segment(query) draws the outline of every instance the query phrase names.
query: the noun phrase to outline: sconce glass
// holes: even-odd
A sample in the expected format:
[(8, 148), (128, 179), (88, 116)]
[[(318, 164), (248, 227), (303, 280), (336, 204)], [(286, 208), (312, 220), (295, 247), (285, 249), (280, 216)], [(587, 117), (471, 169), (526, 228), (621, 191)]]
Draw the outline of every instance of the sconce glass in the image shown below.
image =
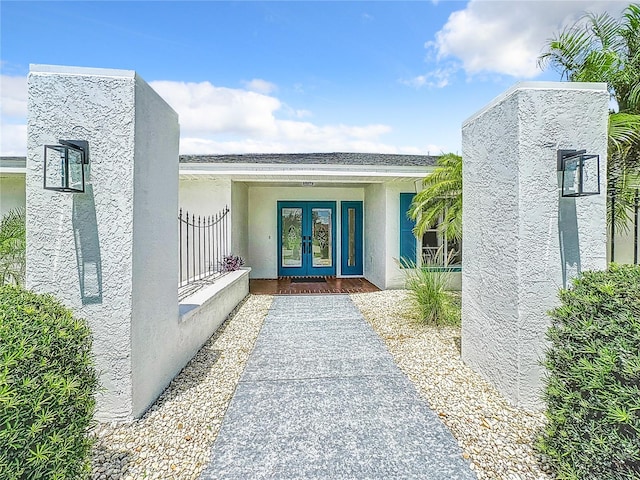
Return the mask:
[(558, 171), (562, 171), (562, 179), (561, 184), (563, 197), (576, 197), (594, 195), (600, 194), (600, 166), (599, 155), (594, 155), (586, 154), (586, 150), (558, 150), (557, 154), (558, 166)]
[(85, 170), (84, 165), (89, 164), (88, 145), (88, 141), (72, 140), (60, 140), (58, 145), (44, 145), (44, 189), (61, 192), (82, 193), (85, 191)]

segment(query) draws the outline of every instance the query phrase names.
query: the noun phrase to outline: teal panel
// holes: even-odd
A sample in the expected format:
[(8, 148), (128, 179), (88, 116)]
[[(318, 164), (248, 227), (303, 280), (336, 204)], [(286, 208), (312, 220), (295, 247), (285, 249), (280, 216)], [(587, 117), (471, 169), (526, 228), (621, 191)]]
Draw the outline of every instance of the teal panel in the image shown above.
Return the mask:
[(416, 245), (416, 239), (413, 233), (413, 229), (415, 226), (415, 221), (412, 220), (406, 215), (413, 200), (415, 193), (400, 193), (400, 207), (399, 211), (400, 217), (399, 221), (400, 223), (400, 255), (401, 261), (417, 264)]

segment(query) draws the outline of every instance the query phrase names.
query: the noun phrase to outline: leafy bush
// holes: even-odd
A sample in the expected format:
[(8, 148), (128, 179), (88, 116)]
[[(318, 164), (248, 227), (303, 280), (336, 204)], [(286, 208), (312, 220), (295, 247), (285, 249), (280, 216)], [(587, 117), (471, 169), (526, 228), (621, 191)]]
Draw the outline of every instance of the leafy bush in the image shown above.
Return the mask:
[(240, 267), (244, 265), (244, 261), (241, 257), (233, 255), (226, 255), (220, 263), (222, 272), (228, 272), (235, 271), (240, 269)]
[(547, 335), (550, 345), (547, 351), (545, 365), (548, 370), (545, 388), (547, 407), (548, 426), (538, 442), (538, 448), (548, 459), (561, 479), (640, 479), (640, 266), (611, 264), (609, 271), (587, 272), (573, 282), (572, 288), (560, 292), (561, 306), (550, 312), (552, 323)]
[(0, 285), (7, 283), (22, 284), (24, 280), (26, 257), (26, 221), (24, 208), (17, 208), (7, 212), (2, 218), (0, 225)]
[(0, 286), (0, 470), (3, 480), (26, 479), (77, 479), (86, 477), (90, 469), (88, 457), (92, 445), (85, 434), (92, 419), (97, 379), (91, 355), (91, 338), (89, 329), (85, 321), (74, 318), (69, 310), (60, 305), (52, 296), (35, 294), (13, 285)]
[(459, 310), (456, 306), (455, 300), (447, 290), (448, 272), (443, 268), (428, 265), (420, 267), (404, 262), (405, 271), (405, 287), (409, 292), (409, 296), (413, 301), (418, 309), (421, 319), (429, 324), (438, 325), (454, 324), (459, 323)]

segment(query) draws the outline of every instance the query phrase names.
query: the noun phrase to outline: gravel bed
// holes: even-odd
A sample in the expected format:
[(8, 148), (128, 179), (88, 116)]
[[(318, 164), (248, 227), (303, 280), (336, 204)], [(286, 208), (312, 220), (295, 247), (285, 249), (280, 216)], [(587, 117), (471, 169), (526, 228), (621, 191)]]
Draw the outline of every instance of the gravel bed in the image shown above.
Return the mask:
[(406, 291), (395, 290), (361, 294), (352, 294), (351, 298), (374, 329), (383, 340), (396, 362), (451, 431), (463, 450), (463, 456), (470, 460), (479, 479), (532, 480), (552, 479), (549, 468), (540, 461), (532, 446), (535, 439), (545, 421), (544, 415), (540, 412), (517, 408), (509, 404), (496, 389), (462, 362), (459, 351), (460, 327), (436, 328), (419, 323)]
[(264, 295), (258, 296), (250, 295), (230, 316), (168, 387), (142, 418), (128, 424), (98, 424), (90, 433), (95, 439), (92, 460), (92, 479), (196, 479), (209, 461), (210, 449), (217, 435), (223, 418), (272, 301), (273, 297)]

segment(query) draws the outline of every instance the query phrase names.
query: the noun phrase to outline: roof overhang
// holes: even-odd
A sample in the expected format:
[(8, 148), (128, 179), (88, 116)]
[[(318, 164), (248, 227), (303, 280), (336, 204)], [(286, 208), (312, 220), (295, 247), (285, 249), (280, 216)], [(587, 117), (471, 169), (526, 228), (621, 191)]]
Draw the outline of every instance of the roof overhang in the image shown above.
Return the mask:
[[(248, 183), (291, 185), (313, 182), (314, 186), (325, 185), (339, 186), (344, 185), (394, 182), (399, 181), (409, 181), (422, 178), (433, 170), (433, 166), (348, 165), (290, 164), (223, 163), (222, 163), (179, 163), (179, 174), (181, 179), (194, 179), (223, 178)], [(0, 176), (18, 176), (26, 174), (26, 163), (24, 158), (14, 157), (10, 158), (6, 157), (0, 160)]]
[(0, 176), (17, 175), (26, 175), (26, 159), (23, 157), (4, 157), (0, 159)]
[(422, 178), (431, 171), (433, 167), (365, 165), (270, 164), (240, 163), (226, 164), (180, 163), (180, 178), (185, 179), (224, 178), (247, 183), (259, 183), (296, 184), (312, 182), (317, 186), (321, 184), (359, 184), (380, 183), (398, 181), (411, 181)]

